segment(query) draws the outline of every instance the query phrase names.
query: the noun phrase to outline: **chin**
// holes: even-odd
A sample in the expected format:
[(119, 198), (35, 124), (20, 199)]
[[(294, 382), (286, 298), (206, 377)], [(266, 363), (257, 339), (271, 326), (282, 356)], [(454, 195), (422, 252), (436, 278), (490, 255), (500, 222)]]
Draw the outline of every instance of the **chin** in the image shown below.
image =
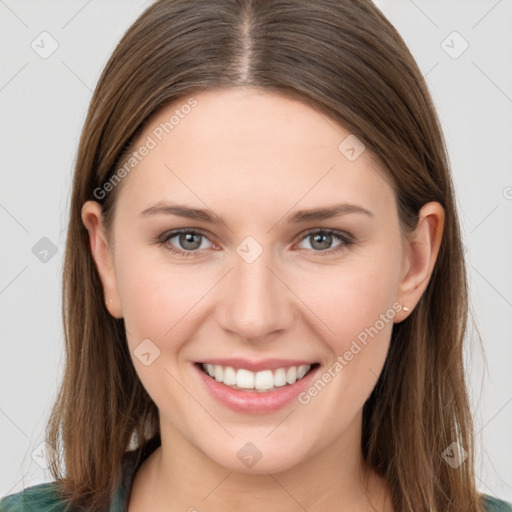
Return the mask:
[(284, 443), (280, 442), (277, 444), (267, 441), (266, 442), (260, 437), (253, 442), (248, 440), (241, 442), (239, 438), (230, 442), (230, 446), (223, 449), (220, 453), (216, 451), (204, 451), (205, 455), (215, 463), (220, 465), (231, 471), (249, 474), (257, 474), (278, 473), (289, 469), (301, 463), (307, 459), (308, 455), (304, 450), (304, 445), (301, 441), (301, 450), (300, 452), (289, 443)]

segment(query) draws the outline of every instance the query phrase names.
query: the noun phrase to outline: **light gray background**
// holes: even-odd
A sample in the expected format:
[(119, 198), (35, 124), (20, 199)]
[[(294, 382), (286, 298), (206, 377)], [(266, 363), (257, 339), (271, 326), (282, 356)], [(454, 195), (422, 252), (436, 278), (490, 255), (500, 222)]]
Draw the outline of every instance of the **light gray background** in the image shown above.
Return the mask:
[[(50, 473), (38, 465), (45, 424), (61, 377), (64, 347), (60, 311), (61, 272), (72, 170), (80, 133), (90, 97), (104, 65), (124, 31), (151, 2), (136, 0), (43, 1), (0, 0), (0, 152), (1, 174), (0, 203), (1, 246), (0, 255), (0, 316), (0, 496), (16, 492), (30, 485), (52, 480)], [(468, 376), (476, 425), (478, 486), (482, 491), (512, 501), (512, 121), (512, 0), (377, 0), (379, 6), (403, 36), (426, 77), (442, 122), (449, 149), (469, 262), (472, 316), (482, 335), (488, 370), (475, 342), (471, 342), (467, 352)], [(57, 247), (56, 255), (33, 252), (32, 248), (45, 236)], [(51, 39), (39, 35), (46, 30), (59, 45), (55, 52), (44, 60), (31, 48), (33, 40), (40, 53), (51, 49)], [(466, 43), (470, 46), (459, 56)]]

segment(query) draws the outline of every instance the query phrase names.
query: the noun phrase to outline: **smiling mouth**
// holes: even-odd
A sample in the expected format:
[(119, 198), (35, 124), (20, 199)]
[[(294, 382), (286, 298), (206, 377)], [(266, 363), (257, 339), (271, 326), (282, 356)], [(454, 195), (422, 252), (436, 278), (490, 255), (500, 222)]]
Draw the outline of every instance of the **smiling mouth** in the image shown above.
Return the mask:
[(272, 392), (292, 385), (296, 382), (301, 380), (312, 371), (316, 369), (320, 364), (316, 363), (297, 366), (293, 366), (278, 368), (274, 370), (269, 369), (255, 372), (242, 368), (236, 369), (232, 367), (202, 363), (194, 363), (198, 368), (210, 378), (232, 389), (248, 392), (256, 392), (261, 393)]

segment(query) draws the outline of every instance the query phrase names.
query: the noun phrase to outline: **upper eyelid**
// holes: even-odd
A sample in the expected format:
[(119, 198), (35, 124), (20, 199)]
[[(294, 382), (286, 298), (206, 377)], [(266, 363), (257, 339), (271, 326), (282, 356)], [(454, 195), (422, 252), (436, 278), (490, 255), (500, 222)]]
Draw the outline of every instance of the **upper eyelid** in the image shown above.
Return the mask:
[(317, 233), (331, 233), (339, 237), (352, 239), (354, 237), (348, 233), (342, 230), (333, 229), (327, 228), (313, 228), (305, 231), (300, 234), (301, 240), (306, 237), (312, 234)]

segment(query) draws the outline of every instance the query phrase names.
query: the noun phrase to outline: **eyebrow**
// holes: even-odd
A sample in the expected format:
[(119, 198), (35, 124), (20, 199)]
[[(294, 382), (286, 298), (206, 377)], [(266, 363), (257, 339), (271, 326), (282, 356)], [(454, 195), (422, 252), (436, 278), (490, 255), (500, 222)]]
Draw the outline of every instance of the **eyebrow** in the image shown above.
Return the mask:
[[(358, 205), (347, 203), (341, 203), (326, 207), (300, 210), (295, 212), (286, 218), (286, 221), (291, 224), (297, 224), (311, 221), (324, 220), (341, 215), (353, 213), (357, 213), (366, 215), (370, 217), (375, 217), (372, 212)], [(212, 224), (226, 224), (225, 220), (210, 210), (193, 208), (173, 203), (165, 202), (160, 202), (140, 212), (141, 217), (159, 214), (172, 215), (205, 222)]]

